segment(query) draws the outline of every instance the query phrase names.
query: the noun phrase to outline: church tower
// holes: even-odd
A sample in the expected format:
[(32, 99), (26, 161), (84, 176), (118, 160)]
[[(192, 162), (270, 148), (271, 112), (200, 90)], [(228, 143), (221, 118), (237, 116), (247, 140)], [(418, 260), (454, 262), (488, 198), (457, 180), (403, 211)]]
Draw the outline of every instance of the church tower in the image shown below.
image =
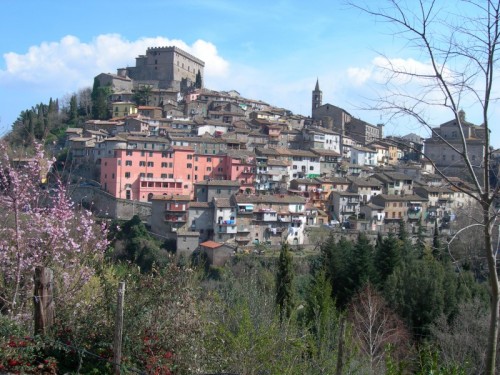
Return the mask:
[(314, 110), (322, 105), (322, 92), (319, 87), (319, 81), (317, 78), (315, 89), (312, 93), (312, 117), (314, 117)]

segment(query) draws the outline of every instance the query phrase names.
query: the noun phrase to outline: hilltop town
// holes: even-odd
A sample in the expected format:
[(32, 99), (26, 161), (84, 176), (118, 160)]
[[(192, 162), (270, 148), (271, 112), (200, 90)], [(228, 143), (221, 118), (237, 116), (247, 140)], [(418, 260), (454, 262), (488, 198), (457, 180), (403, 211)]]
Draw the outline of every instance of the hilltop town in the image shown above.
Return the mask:
[[(136, 67), (118, 68), (116, 74), (102, 73), (95, 77), (94, 90), (106, 91), (103, 119), (88, 120), (80, 127), (67, 128), (65, 142), (70, 154), (71, 170), (78, 180), (72, 191), (74, 201), (90, 206), (97, 215), (125, 219), (138, 215), (147, 222), (155, 235), (175, 241), (177, 253), (188, 255), (200, 248), (211, 254), (212, 263), (223, 262), (213, 254), (227, 254), (284, 243), (303, 246), (315, 244), (314, 228), (347, 233), (361, 231), (377, 233), (395, 232), (402, 222), (412, 234), (422, 229), (430, 237), (436, 230), (449, 234), (461, 211), (471, 204), (464, 162), (450, 145), (459, 145), (460, 140), (453, 120), (434, 129), (432, 138), (424, 139), (415, 134), (385, 137), (383, 124), (373, 125), (332, 104), (324, 103), (319, 80), (312, 89), (310, 117), (301, 116), (261, 101), (242, 97), (237, 91), (219, 92), (204, 88), (204, 62), (176, 47), (147, 48), (146, 54), (136, 57)], [(461, 111), (471, 161), (482, 160), (485, 151), (484, 128), (466, 121)], [(436, 168), (446, 168), (447, 179), (436, 173)]]

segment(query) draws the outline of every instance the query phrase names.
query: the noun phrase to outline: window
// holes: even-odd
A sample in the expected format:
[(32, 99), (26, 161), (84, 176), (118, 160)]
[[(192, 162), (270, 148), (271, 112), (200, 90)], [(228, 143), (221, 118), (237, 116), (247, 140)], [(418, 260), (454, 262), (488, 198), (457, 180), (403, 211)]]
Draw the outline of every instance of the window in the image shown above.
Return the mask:
[(126, 161), (125, 165), (128, 166), (132, 166), (132, 161), (130, 160), (126, 160)]
[(187, 166), (185, 166), (189, 169), (193, 168), (192, 167), (192, 164), (191, 163), (187, 163)]
[(127, 150), (126, 152), (126, 156), (132, 156), (132, 151), (131, 150)]
[(191, 179), (191, 175), (189, 173), (187, 176), (187, 180), (190, 180)]
[(130, 190), (126, 190), (126, 199), (129, 200), (131, 199), (131, 192)]
[(154, 162), (148, 162), (147, 165), (149, 167), (154, 167)]
[(162, 158), (166, 158), (167, 156), (167, 152), (162, 152)]
[(153, 178), (153, 173), (147, 173), (147, 177), (149, 178)]
[(141, 151), (141, 156), (144, 157), (145, 155), (145, 151)]
[(145, 173), (140, 173), (140, 177), (143, 178), (145, 177)]
[(198, 166), (195, 166), (194, 169), (196, 172), (198, 170)]
[(151, 150), (149, 153), (150, 158), (151, 157), (153, 156), (153, 152)]
[(161, 174), (161, 178), (167, 178), (167, 174)]
[(211, 158), (209, 156), (207, 159), (207, 162), (211, 162)]
[(207, 171), (211, 171), (211, 167), (207, 167), (206, 169)]
[(312, 166), (311, 165), (309, 169), (311, 170), (310, 171), (314, 170), (314, 167)]
[(220, 166), (218, 169), (219, 172), (222, 172), (223, 170), (222, 166), (221, 168)]
[(130, 172), (125, 172), (125, 178), (130, 178)]
[(171, 162), (168, 164), (169, 168), (173, 168), (173, 163)]
[(221, 189), (219, 188), (216, 190), (217, 194), (221, 194)]
[(166, 162), (162, 162), (161, 165), (162, 168), (167, 168), (167, 163)]
[(170, 178), (174, 178), (174, 175), (173, 174), (169, 174), (168, 177)]
[(144, 161), (140, 161), (139, 164), (140, 167), (142, 167), (146, 166), (146, 162)]
[(194, 159), (193, 158), (193, 155), (189, 154), (188, 156), (187, 154), (187, 159), (190, 160)]
[(112, 177), (110, 178), (114, 179), (115, 177), (115, 173), (112, 173)]

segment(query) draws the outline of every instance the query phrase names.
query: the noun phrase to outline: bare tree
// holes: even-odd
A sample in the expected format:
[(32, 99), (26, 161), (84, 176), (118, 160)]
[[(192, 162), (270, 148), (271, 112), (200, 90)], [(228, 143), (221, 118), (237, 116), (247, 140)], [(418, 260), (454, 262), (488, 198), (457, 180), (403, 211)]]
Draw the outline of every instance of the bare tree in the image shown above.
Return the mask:
[[(448, 180), (451, 185), (475, 199), (481, 207), (481, 218), (479, 222), (484, 240), (484, 256), (487, 262), (489, 287), (491, 300), (488, 339), (485, 361), (486, 374), (494, 374), (495, 369), (499, 323), (499, 284), (496, 263), (496, 252), (492, 239), (493, 228), (497, 218), (493, 203), (499, 187), (490, 187), (490, 165), (491, 160), (489, 120), (492, 106), (498, 99), (493, 96), (496, 88), (497, 51), (500, 33), (500, 0), (463, 0), (454, 9), (455, 14), (440, 7), (437, 0), (402, 1), (396, 0), (386, 0), (382, 6), (380, 2), (369, 3), (377, 5), (362, 5), (352, 1), (353, 6), (395, 27), (395, 34), (404, 38), (407, 48), (414, 48), (426, 63), (424, 68), (413, 68), (382, 55), (389, 93), (380, 98), (376, 109), (386, 110), (394, 116), (408, 116), (431, 131), (434, 138), (438, 138), (441, 146), (454, 151), (454, 155), (460, 160), (473, 186), (473, 190), (465, 189)], [(474, 160), (470, 154), (471, 143), (466, 132), (466, 122), (461, 109), (465, 104), (481, 108), (482, 129), (484, 133), (483, 154), (480, 160)], [(443, 110), (448, 111), (452, 117), (459, 141), (455, 143), (436, 132), (428, 114)], [(447, 168), (436, 168), (436, 172), (446, 179)]]
[(388, 307), (384, 299), (371, 285), (367, 284), (352, 301), (349, 307), (349, 318), (353, 326), (353, 333), (357, 340), (361, 350), (369, 359), (370, 363), (370, 373), (379, 373), (385, 356), (387, 347), (392, 346), (395, 350), (394, 354), (400, 357), (406, 353), (408, 348), (408, 343), (410, 335), (401, 319)]

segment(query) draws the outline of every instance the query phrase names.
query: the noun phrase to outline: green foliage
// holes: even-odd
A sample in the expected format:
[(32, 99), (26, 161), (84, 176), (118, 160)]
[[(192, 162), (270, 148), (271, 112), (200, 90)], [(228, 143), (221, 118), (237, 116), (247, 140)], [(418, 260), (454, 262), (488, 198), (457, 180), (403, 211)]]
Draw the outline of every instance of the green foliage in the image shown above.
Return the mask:
[(286, 242), (282, 244), (278, 261), (276, 285), (276, 303), (278, 307), (281, 320), (289, 319), (292, 313), (294, 306), (294, 296), (293, 283), (294, 275), (292, 254), (291, 254), (288, 243)]
[(170, 261), (169, 255), (167, 251), (161, 248), (158, 240), (151, 236), (139, 217), (136, 214), (134, 217), (120, 226), (116, 223), (112, 226), (114, 230), (110, 233), (110, 238), (114, 239), (112, 245), (114, 250), (111, 258), (121, 261), (127, 261), (132, 262), (138, 265), (142, 272), (148, 272), (152, 270), (153, 266), (163, 267), (167, 265)]
[(72, 125), (77, 125), (79, 116), (78, 113), (78, 107), (77, 98), (76, 94), (75, 94), (71, 96), (69, 109), (68, 110), (68, 123)]
[(92, 115), (93, 119), (105, 120), (110, 118), (110, 112), (108, 106), (108, 99), (111, 94), (111, 88), (108, 86), (101, 87), (98, 79), (94, 77), (94, 82), (91, 95), (92, 105)]
[(392, 274), (395, 268), (398, 267), (401, 261), (401, 242), (391, 233), (384, 239), (377, 241), (374, 263), (379, 278), (377, 278), (379, 285), (383, 285), (388, 277)]
[(202, 79), (200, 70), (199, 69), (196, 75), (195, 88), (202, 88)]
[(148, 85), (143, 85), (136, 89), (133, 95), (132, 100), (138, 105), (149, 105), (150, 99), (152, 92), (152, 86)]
[(332, 237), (326, 242), (322, 249), (323, 258), (325, 263), (325, 268), (326, 274), (332, 285), (332, 295), (336, 302), (338, 308), (343, 309), (348, 303), (354, 293), (354, 288), (350, 270), (350, 266), (353, 253), (353, 247), (351, 242), (342, 237), (337, 243)]
[(63, 114), (59, 112), (58, 102), (50, 99), (49, 104), (40, 103), (33, 107), (22, 112), (12, 126), (12, 128), (5, 138), (10, 145), (16, 148), (32, 148), (36, 142), (41, 143), (52, 143), (57, 140), (57, 135), (65, 131), (64, 118)]

